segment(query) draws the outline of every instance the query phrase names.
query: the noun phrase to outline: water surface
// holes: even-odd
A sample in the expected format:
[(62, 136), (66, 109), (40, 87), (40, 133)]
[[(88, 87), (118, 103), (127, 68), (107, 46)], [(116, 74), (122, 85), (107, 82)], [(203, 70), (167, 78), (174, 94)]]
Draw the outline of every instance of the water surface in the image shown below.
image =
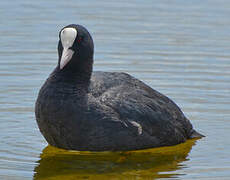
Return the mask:
[[(229, 34), (230, 30), (230, 2), (226, 0), (187, 1), (177, 0), (171, 1), (167, 0), (157, 1), (146, 0), (129, 2), (125, 0), (113, 2), (101, 1), (50, 1), (39, 0), (35, 1), (15, 0), (14, 2), (6, 1), (0, 2), (0, 91), (0, 179), (53, 179), (57, 178), (64, 179), (84, 178), (95, 179), (121, 178), (146, 179), (150, 178), (207, 179), (227, 179), (230, 175), (230, 143), (229, 139), (230, 119), (230, 38)], [(41, 135), (36, 124), (34, 114), (34, 104), (38, 92), (42, 84), (57, 63), (57, 50), (58, 32), (64, 26), (71, 23), (77, 23), (86, 26), (93, 36), (95, 45), (95, 59), (94, 70), (113, 71), (125, 71), (142, 80), (152, 87), (168, 96), (178, 104), (197, 130), (206, 135), (207, 137), (197, 141), (188, 142), (176, 147), (153, 149), (148, 152), (104, 154), (64, 152), (55, 148), (47, 147), (47, 143)]]

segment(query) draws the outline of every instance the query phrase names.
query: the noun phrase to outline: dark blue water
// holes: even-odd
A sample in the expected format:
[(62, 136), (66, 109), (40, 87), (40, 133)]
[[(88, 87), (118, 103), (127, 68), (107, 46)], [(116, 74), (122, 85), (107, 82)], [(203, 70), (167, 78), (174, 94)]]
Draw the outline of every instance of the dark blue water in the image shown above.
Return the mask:
[[(230, 143), (229, 139), (230, 119), (230, 29), (230, 1), (224, 0), (188, 1), (176, 0), (172, 1), (168, 0), (157, 1), (153, 0), (131, 1), (124, 0), (111, 2), (105, 1), (52, 1), (39, 0), (35, 1), (15, 0), (15, 1), (0, 1), (0, 140), (0, 179), (52, 179), (74, 179), (78, 178), (105, 179), (110, 177), (117, 178), (129, 177), (135, 179), (155, 178), (202, 179), (228, 179), (230, 175)], [(95, 60), (94, 69), (106, 71), (125, 71), (142, 80), (155, 89), (167, 95), (177, 103), (192, 122), (195, 128), (207, 136), (201, 140), (173, 149), (173, 153), (167, 156), (168, 149), (158, 150), (165, 153), (159, 155), (154, 149), (151, 153), (152, 160), (146, 164), (145, 154), (131, 156), (127, 155), (108, 155), (106, 161), (99, 155), (71, 154), (51, 149), (44, 149), (47, 145), (40, 133), (36, 124), (34, 114), (34, 104), (39, 88), (57, 63), (57, 51), (58, 33), (61, 28), (71, 23), (75, 23), (85, 25), (94, 38), (95, 48)], [(182, 152), (184, 147), (188, 151)]]

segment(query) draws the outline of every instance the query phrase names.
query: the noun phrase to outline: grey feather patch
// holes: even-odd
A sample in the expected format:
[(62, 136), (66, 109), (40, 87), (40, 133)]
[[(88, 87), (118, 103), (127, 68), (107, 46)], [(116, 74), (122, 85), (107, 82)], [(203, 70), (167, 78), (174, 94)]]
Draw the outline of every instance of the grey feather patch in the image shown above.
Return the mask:
[(133, 126), (137, 127), (138, 131), (138, 134), (141, 135), (142, 133), (142, 126), (138, 123), (134, 121), (130, 121), (130, 122)]

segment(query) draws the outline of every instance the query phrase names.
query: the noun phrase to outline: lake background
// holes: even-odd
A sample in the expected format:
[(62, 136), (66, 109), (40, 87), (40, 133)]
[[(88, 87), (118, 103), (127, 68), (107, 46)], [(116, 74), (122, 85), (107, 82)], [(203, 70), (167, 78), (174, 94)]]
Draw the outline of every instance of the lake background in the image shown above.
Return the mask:
[[(78, 178), (87, 179), (150, 179), (159, 178), (190, 179), (229, 179), (230, 175), (230, 66), (230, 1), (226, 0), (187, 1), (183, 0), (148, 0), (138, 1), (118, 0), (113, 2), (104, 0), (100, 1), (51, 1), (40, 0), (34, 1), (22, 0), (0, 1), (0, 179), (74, 179)], [(48, 146), (38, 129), (34, 114), (34, 104), (40, 87), (56, 65), (57, 61), (57, 46), (59, 29), (71, 23), (82, 24), (89, 30), (93, 37), (95, 45), (95, 57), (94, 70), (111, 71), (124, 71), (142, 80), (152, 87), (168, 96), (178, 104), (197, 130), (207, 137), (197, 141), (190, 141), (184, 144), (169, 148), (159, 148), (140, 153), (80, 153), (64, 151)]]

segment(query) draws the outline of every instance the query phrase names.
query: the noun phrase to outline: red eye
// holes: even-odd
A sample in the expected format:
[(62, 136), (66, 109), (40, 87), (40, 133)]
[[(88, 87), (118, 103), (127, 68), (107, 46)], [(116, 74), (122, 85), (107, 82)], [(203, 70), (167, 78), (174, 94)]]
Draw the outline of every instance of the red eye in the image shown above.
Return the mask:
[(82, 39), (82, 37), (79, 37), (77, 40), (78, 43), (80, 43)]

